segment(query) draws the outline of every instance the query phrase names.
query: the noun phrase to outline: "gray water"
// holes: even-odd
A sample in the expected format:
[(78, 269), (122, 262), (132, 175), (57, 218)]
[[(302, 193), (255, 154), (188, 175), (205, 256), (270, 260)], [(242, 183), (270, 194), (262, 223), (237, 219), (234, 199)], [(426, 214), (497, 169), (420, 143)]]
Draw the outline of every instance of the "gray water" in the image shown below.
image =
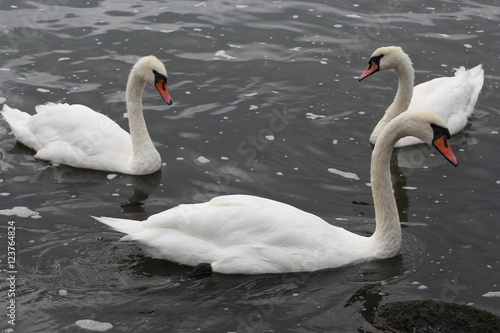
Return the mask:
[[(57, 166), (33, 158), (33, 152), (16, 142), (5, 120), (0, 118), (0, 210), (1, 260), (3, 276), (10, 277), (7, 250), (9, 223), (16, 226), (15, 297), (8, 296), (11, 285), (1, 278), (1, 329), (10, 329), (7, 304), (15, 298), (15, 332), (85, 332), (74, 323), (85, 318), (112, 324), (112, 332), (377, 332), (371, 323), (380, 305), (399, 300), (433, 299), (470, 305), (500, 315), (499, 208), (500, 181), (498, 148), (500, 125), (498, 71), (500, 6), (497, 1), (392, 1), (388, 3), (339, 1), (96, 1), (54, 0), (43, 3), (17, 0), (0, 2), (0, 101), (33, 114), (35, 105), (47, 102), (82, 103), (105, 114), (127, 129), (123, 91), (129, 70), (140, 56), (154, 54), (165, 63), (169, 72), (169, 89), (175, 104), (166, 107), (152, 86), (146, 89), (144, 102), (147, 127), (166, 165), (154, 175), (138, 177)], [(333, 224), (367, 236), (374, 230), (374, 212), (369, 184), (370, 132), (394, 96), (398, 81), (394, 72), (382, 72), (358, 83), (372, 51), (383, 45), (400, 45), (411, 56), (416, 72), (416, 84), (437, 77), (453, 75), (453, 67), (485, 65), (485, 84), (468, 127), (450, 140), (460, 164), (456, 169), (430, 148), (423, 145), (400, 149), (394, 153), (393, 181), (405, 238), (400, 255), (395, 258), (323, 272), (250, 276), (216, 274), (202, 280), (188, 277), (192, 268), (146, 257), (135, 244), (118, 243), (119, 234), (91, 219), (89, 215), (142, 219), (181, 203), (201, 202), (221, 194), (244, 193), (278, 200), (318, 215)]]

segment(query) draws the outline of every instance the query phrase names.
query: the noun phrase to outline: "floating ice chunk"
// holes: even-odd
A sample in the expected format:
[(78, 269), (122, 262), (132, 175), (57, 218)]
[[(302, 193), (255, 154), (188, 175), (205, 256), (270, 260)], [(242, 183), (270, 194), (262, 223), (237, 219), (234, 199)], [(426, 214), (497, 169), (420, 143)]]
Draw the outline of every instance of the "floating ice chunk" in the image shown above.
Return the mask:
[(306, 114), (306, 118), (314, 120), (318, 118), (324, 118), (327, 116), (323, 115), (319, 115), (309, 112), (307, 113)]
[(44, 93), (47, 93), (51, 91), (48, 89), (41, 88), (37, 88), (37, 91)]
[(346, 17), (356, 18), (360, 18), (362, 17), (356, 14), (347, 14)]
[(266, 135), (265, 138), (270, 141), (273, 141), (275, 139), (274, 135)]
[(4, 97), (0, 97), (0, 103), (4, 103), (6, 100), (6, 98)]
[(111, 180), (117, 177), (117, 174), (108, 174), (107, 177), (107, 179)]
[(203, 164), (209, 163), (210, 161), (209, 159), (203, 156), (199, 156), (197, 159), (197, 161)]
[(83, 329), (100, 332), (103, 332), (113, 328), (113, 324), (105, 322), (101, 322), (89, 319), (83, 319), (81, 320), (77, 320), (74, 324)]
[(258, 106), (256, 105), (250, 105), (250, 106), (249, 110), (253, 110), (258, 108)]
[(468, 48), (472, 48), (472, 45), (468, 44), (464, 44), (464, 47)]
[(415, 190), (418, 188), (416, 187), (408, 186), (404, 186), (403, 189), (410, 190)]
[(221, 57), (229, 60), (233, 59), (237, 59), (237, 58), (226, 54), (224, 50), (220, 50), (215, 53), (216, 58), (217, 57)]
[(490, 291), (482, 295), (484, 297), (500, 297), (500, 291)]
[(59, 61), (63, 61), (68, 60), (71, 58), (67, 57), (62, 57), (57, 60)]
[(331, 173), (339, 175), (345, 178), (350, 179), (358, 180), (360, 179), (359, 176), (354, 173), (342, 171), (334, 168), (328, 168), (328, 171)]
[(67, 290), (62, 289), (60, 290), (59, 290), (58, 294), (61, 296), (66, 296), (68, 294)]
[(33, 211), (26, 207), (22, 206), (17, 206), (11, 209), (6, 209), (0, 210), (0, 215), (12, 216), (16, 216), (25, 218), (30, 217), (36, 219), (41, 218), (41, 216), (39, 212)]

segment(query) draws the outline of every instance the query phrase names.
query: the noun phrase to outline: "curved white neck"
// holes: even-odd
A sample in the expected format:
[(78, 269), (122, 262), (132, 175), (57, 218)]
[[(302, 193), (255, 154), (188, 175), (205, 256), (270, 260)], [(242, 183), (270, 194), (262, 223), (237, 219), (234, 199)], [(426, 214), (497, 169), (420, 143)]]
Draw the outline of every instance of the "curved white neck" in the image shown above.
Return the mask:
[(391, 105), (387, 109), (383, 117), (378, 123), (372, 133), (370, 139), (373, 144), (375, 143), (382, 130), (390, 121), (403, 112), (407, 110), (411, 102), (413, 92), (414, 80), (414, 71), (410, 61), (406, 59), (402, 59), (399, 66), (395, 68), (395, 70), (399, 78), (398, 85), (398, 89), (395, 97)]
[(371, 238), (374, 242), (374, 255), (378, 257), (389, 257), (398, 253), (401, 242), (401, 230), (398, 211), (392, 185), (390, 169), (390, 163), (393, 148), (398, 139), (400, 139), (405, 128), (405, 124), (398, 121), (390, 123), (391, 130), (386, 131), (379, 137), (372, 153), (371, 168), (370, 172), (371, 176), (372, 194), (374, 202), (375, 212), (376, 229)]
[(126, 105), (133, 150), (133, 159), (137, 160), (141, 158), (141, 156), (145, 156), (153, 154), (158, 154), (148, 132), (143, 114), (142, 97), (142, 93), (146, 82), (137, 76), (133, 70), (129, 76), (126, 89)]

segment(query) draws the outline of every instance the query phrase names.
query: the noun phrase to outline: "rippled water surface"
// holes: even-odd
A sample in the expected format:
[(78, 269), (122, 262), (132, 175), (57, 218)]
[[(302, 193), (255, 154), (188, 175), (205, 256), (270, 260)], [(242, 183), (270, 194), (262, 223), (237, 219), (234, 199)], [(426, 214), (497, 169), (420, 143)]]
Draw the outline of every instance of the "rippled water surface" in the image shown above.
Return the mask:
[[(16, 332), (84, 332), (74, 323), (85, 318), (113, 324), (112, 332), (377, 332), (371, 323), (378, 306), (398, 300), (435, 299), (471, 305), (500, 315), (500, 298), (483, 296), (500, 291), (499, 235), (500, 157), (498, 153), (500, 124), (498, 74), (500, 5), (495, 1), (360, 2), (340, 1), (182, 1), (55, 0), (42, 3), (18, 0), (0, 2), (0, 101), (33, 114), (35, 105), (47, 102), (82, 103), (105, 114), (127, 129), (123, 91), (129, 70), (139, 57), (153, 53), (167, 65), (173, 105), (165, 105), (152, 87), (146, 87), (144, 99), (146, 120), (152, 137), (165, 163), (159, 173), (138, 177), (57, 166), (33, 158), (33, 152), (16, 142), (5, 120), (0, 118), (0, 219), (2, 272), (7, 275), (7, 234), (9, 223), (16, 225)], [(89, 215), (142, 219), (178, 204), (200, 202), (220, 194), (247, 193), (286, 202), (354, 232), (368, 236), (374, 229), (374, 214), (369, 183), (370, 133), (395, 94), (397, 79), (393, 72), (384, 72), (363, 81), (356, 80), (374, 49), (386, 45), (401, 45), (411, 57), (416, 71), (416, 84), (436, 77), (453, 75), (453, 67), (484, 65), (486, 79), (474, 113), (466, 129), (450, 140), (461, 165), (455, 169), (429, 147), (415, 146), (396, 151), (392, 176), (405, 236), (401, 253), (396, 258), (323, 272), (259, 276), (215, 275), (200, 280), (188, 277), (192, 268), (146, 257), (135, 244), (118, 243), (119, 234), (91, 219)], [(3, 310), (7, 307), (9, 286), (2, 277), (0, 295)], [(11, 327), (1, 309), (3, 330)]]

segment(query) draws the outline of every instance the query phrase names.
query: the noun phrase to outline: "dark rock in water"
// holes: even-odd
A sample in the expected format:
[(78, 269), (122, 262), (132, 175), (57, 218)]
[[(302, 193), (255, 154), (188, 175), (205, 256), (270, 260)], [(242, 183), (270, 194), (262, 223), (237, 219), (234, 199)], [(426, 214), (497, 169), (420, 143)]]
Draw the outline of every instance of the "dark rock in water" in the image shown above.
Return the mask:
[(418, 333), (422, 332), (459, 333), (475, 333), (500, 332), (500, 317), (494, 315), (486, 311), (477, 309), (469, 306), (432, 300), (421, 300), (417, 301), (411, 301), (390, 303), (385, 305), (380, 308), (374, 322), (374, 326), (384, 332), (407, 332)]

